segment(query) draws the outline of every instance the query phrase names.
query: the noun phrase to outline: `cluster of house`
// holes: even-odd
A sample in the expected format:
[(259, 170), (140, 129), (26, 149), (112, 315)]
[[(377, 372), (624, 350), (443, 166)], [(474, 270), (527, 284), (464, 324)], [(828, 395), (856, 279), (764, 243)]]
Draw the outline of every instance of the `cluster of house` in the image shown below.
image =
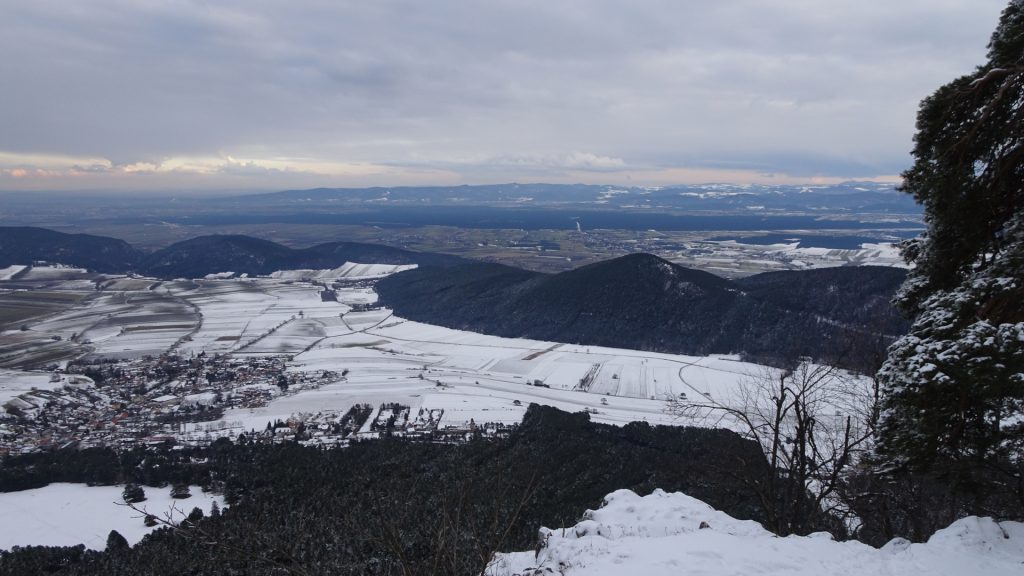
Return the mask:
[(51, 374), (51, 387), (28, 391), (0, 407), (0, 456), (64, 448), (112, 447), (117, 448), (164, 444), (202, 446), (224, 436), (242, 442), (275, 443), (292, 442), (315, 447), (345, 447), (352, 442), (391, 437), (430, 442), (459, 443), (478, 438), (507, 438), (517, 426), (503, 423), (443, 422), (444, 409), (419, 408), (416, 412), (407, 406), (391, 402), (377, 406), (358, 404), (346, 412), (328, 411), (294, 415), (286, 420), (270, 421), (264, 429), (243, 430), (238, 423), (224, 419), (225, 411), (234, 408), (259, 408), (280, 395), (293, 394), (343, 380), (345, 375), (323, 370), (303, 372), (287, 370), (287, 357), (275, 356), (242, 357), (200, 354), (193, 357), (166, 355), (157, 358), (73, 363)]
[(443, 422), (444, 409), (419, 408), (414, 414), (409, 406), (396, 403), (386, 403), (378, 405), (356, 404), (344, 413), (328, 410), (309, 413), (293, 414), (289, 418), (268, 421), (264, 428), (244, 430), (237, 423), (221, 421), (191, 427), (191, 433), (178, 435), (177, 442), (186, 445), (207, 445), (221, 436), (236, 442), (268, 444), (293, 443), (320, 448), (347, 447), (353, 442), (367, 441), (385, 438), (400, 438), (413, 441), (453, 444), (466, 442), (476, 438), (507, 438), (519, 425), (490, 422), (479, 424), (472, 420), (464, 423)]
[(278, 395), (295, 393), (340, 380), (341, 376), (333, 371), (288, 372), (286, 357), (237, 357), (201, 354), (190, 358), (172, 355), (143, 359), (70, 364), (66, 370), (51, 374), (51, 386), (26, 392), (4, 404), (0, 410), (0, 456), (66, 447), (126, 447), (177, 441), (198, 423), (217, 421), (231, 408), (253, 408), (263, 406)]

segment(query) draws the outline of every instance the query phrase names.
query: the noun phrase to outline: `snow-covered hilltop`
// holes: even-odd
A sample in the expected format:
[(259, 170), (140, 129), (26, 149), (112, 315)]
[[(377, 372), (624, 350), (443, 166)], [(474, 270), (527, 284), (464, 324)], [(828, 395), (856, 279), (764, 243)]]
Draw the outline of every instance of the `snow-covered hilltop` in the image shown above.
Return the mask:
[(983, 576), (1018, 575), (1024, 572), (1024, 522), (996, 522), (989, 518), (967, 517), (934, 534), (926, 543), (916, 544), (897, 538), (879, 550), (856, 541), (836, 542), (826, 533), (780, 538), (754, 522), (738, 520), (682, 493), (668, 493), (658, 490), (644, 498), (626, 489), (609, 494), (600, 510), (588, 511), (581, 522), (570, 528), (540, 531), (541, 542), (536, 552), (520, 552), (498, 555), (488, 572), (489, 576), (535, 576), (560, 574), (568, 576), (617, 576), (625, 574), (649, 576), (676, 576), (680, 574), (730, 575), (843, 576), (913, 575), (946, 576)]

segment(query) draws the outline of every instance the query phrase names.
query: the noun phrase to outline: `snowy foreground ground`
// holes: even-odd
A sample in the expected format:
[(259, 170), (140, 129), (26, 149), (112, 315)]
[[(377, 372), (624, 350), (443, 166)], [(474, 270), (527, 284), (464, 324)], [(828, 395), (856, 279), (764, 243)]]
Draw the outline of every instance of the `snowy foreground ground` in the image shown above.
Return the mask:
[[(117, 530), (132, 546), (157, 527), (147, 527), (141, 514), (121, 504), (123, 486), (87, 486), (83, 484), (54, 483), (42, 488), (0, 494), (0, 509), (2, 513), (0, 524), (0, 549), (9, 549), (14, 546), (72, 546), (82, 543), (89, 549), (104, 550), (109, 531)], [(199, 507), (208, 515), (214, 502), (223, 507), (223, 498), (212, 494), (203, 493), (198, 486), (191, 486), (191, 498), (175, 500), (170, 497), (169, 488), (144, 487), (148, 499), (136, 506), (161, 519), (166, 519), (170, 513), (173, 522), (180, 522), (193, 508)]]
[(585, 519), (572, 528), (540, 531), (547, 544), (536, 554), (532, 551), (499, 555), (487, 574), (493, 576), (560, 574), (598, 576), (639, 575), (649, 576), (674, 575), (901, 576), (921, 575), (936, 576), (992, 576), (1024, 574), (1024, 522), (995, 522), (991, 519), (972, 517), (961, 519), (932, 536), (927, 543), (912, 544), (898, 538), (879, 550), (858, 542), (834, 542), (827, 533), (780, 538), (762, 528), (757, 522), (737, 520), (685, 494), (657, 491), (643, 498), (628, 490), (619, 490), (607, 496), (603, 508), (586, 513)]
[[(572, 528), (540, 531), (546, 545), (541, 550), (498, 555), (487, 574), (491, 576), (562, 574), (567, 576), (672, 575), (903, 576), (926, 574), (930, 576), (989, 576), (1024, 574), (1024, 522), (1001, 522), (975, 517), (964, 518), (932, 536), (926, 544), (911, 544), (898, 538), (879, 550), (857, 542), (835, 542), (826, 534), (778, 538), (753, 521), (739, 521), (685, 494), (657, 491), (643, 498), (626, 489), (609, 494), (602, 509), (587, 512), (582, 521)], [(0, 507), (4, 514), (0, 527), (0, 549), (29, 545), (65, 546), (83, 543), (90, 549), (103, 550), (109, 530), (117, 530), (133, 545), (151, 531), (137, 512), (120, 505), (121, 486), (90, 487), (80, 484), (55, 483), (44, 488), (0, 494)], [(173, 501), (167, 489), (146, 488), (148, 500), (141, 504), (149, 513), (164, 517), (176, 506), (175, 522), (196, 506), (208, 513), (214, 501), (222, 505), (221, 499), (192, 486), (192, 498)]]

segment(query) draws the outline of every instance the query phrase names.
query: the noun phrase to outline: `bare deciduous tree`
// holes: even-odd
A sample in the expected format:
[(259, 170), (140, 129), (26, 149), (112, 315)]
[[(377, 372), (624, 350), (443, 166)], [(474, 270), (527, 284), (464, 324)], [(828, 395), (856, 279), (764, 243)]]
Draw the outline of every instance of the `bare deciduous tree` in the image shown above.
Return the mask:
[(805, 359), (796, 368), (783, 370), (768, 369), (744, 379), (729, 398), (714, 398), (706, 394), (694, 400), (683, 395), (669, 400), (667, 410), (676, 416), (707, 425), (731, 428), (761, 445), (772, 473), (764, 476), (752, 472), (750, 477), (741, 479), (757, 494), (764, 509), (770, 529), (780, 534), (801, 533), (809, 531), (815, 518), (829, 512), (838, 518), (849, 518), (850, 512), (839, 492), (844, 474), (856, 460), (857, 454), (867, 448), (877, 419), (877, 387), (872, 380), (856, 377), (834, 367), (815, 363)]

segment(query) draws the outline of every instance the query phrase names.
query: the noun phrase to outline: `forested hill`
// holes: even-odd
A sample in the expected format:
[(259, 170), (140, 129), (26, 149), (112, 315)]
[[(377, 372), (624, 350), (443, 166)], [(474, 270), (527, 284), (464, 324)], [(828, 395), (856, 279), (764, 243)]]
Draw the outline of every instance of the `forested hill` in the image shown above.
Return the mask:
[(463, 258), (442, 254), (416, 252), (380, 245), (346, 242), (333, 242), (302, 249), (294, 249), (269, 241), (242, 235), (210, 235), (179, 242), (151, 254), (142, 260), (139, 270), (145, 274), (163, 278), (184, 277), (200, 277), (213, 273), (226, 272), (245, 273), (251, 275), (268, 274), (278, 270), (301, 269), (326, 269), (335, 268), (347, 262), (383, 264), (417, 264), (423, 266), (448, 266), (467, 263)]
[(498, 335), (686, 354), (741, 353), (772, 360), (791, 360), (799, 356), (826, 358), (854, 368), (875, 362), (892, 336), (905, 332), (907, 324), (888, 302), (905, 277), (904, 270), (881, 267), (848, 267), (762, 274), (733, 282), (705, 272), (685, 268), (648, 254), (634, 254), (554, 275), (531, 272), (497, 264), (470, 264), (441, 271), (425, 269), (407, 271), (384, 279), (376, 285), (382, 302), (401, 316), (419, 321)]
[(133, 272), (163, 278), (189, 277), (194, 278), (221, 272), (255, 275), (290, 269), (331, 269), (349, 262), (383, 264), (416, 264), (422, 266), (448, 266), (465, 264), (467, 260), (451, 255), (411, 251), (382, 245), (347, 242), (331, 242), (301, 249), (295, 249), (270, 241), (242, 235), (214, 235), (198, 237), (176, 243), (147, 255), (120, 239), (82, 234), (69, 234), (41, 228), (25, 227), (0, 227), (0, 267), (42, 261), (80, 267), (107, 273), (122, 273)]
[(134, 268), (144, 254), (122, 240), (86, 234), (68, 234), (42, 228), (28, 227), (0, 227), (0, 268), (16, 264), (29, 264), (35, 261), (45, 261), (78, 266), (102, 272), (120, 272)]

